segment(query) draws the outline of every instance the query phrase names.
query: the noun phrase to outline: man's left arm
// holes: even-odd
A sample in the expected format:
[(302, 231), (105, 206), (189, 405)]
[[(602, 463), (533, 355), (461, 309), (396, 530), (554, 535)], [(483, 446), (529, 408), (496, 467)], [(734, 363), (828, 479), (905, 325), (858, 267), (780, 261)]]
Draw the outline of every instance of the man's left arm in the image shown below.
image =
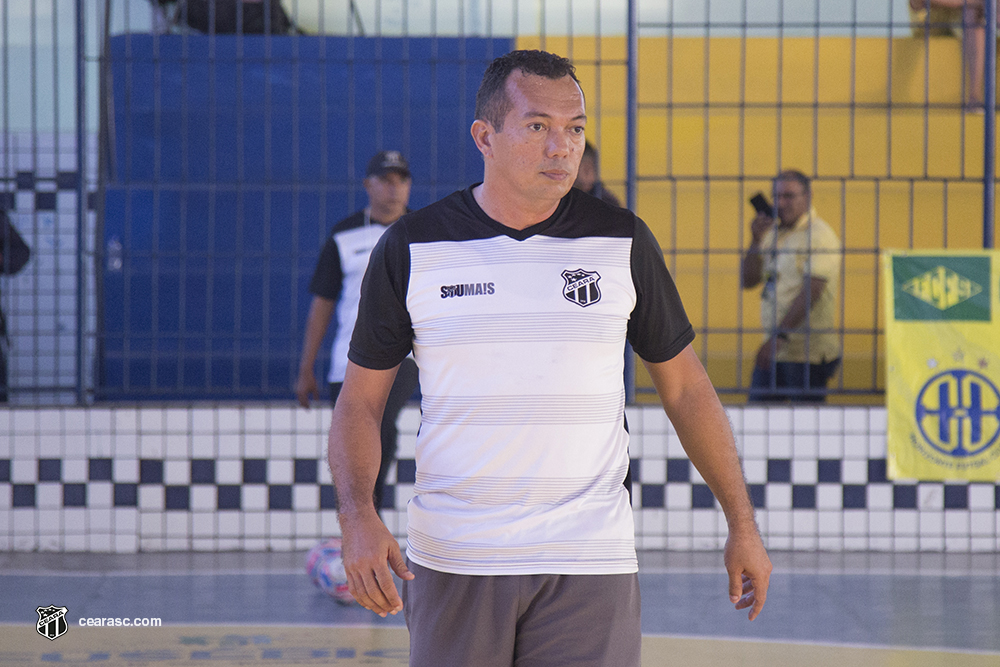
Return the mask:
[(802, 288), (793, 300), (784, 316), (777, 326), (777, 330), (763, 343), (758, 352), (755, 364), (762, 368), (769, 368), (772, 364), (776, 350), (788, 333), (808, 321), (808, 314), (818, 302), (828, 282), (826, 278), (806, 275), (803, 280)]
[(687, 454), (720, 503), (726, 517), (729, 533), (725, 548), (725, 562), (729, 577), (730, 598), (738, 610), (750, 607), (749, 620), (755, 619), (765, 603), (772, 567), (758, 531), (730, 424), (713, 386), (692, 347), (688, 345), (675, 358), (659, 363), (644, 362), (667, 414), (670, 419)]

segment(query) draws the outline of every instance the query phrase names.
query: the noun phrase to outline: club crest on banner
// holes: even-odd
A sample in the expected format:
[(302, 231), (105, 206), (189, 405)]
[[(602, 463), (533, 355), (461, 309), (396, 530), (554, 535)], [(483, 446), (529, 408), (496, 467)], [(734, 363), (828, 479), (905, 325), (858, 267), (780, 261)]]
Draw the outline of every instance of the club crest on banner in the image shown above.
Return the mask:
[(588, 271), (581, 269), (565, 270), (561, 274), (565, 281), (563, 289), (563, 296), (568, 300), (582, 307), (587, 307), (601, 300), (601, 292), (599, 287), (600, 275), (595, 271)]
[(953, 369), (935, 375), (924, 384), (917, 398), (915, 410), (916, 422), (925, 441), (937, 451), (947, 456), (958, 458), (972, 457), (982, 453), (995, 443), (1000, 432), (1000, 393), (990, 379), (980, 373), (963, 369)]
[(69, 628), (65, 617), (68, 611), (66, 607), (49, 606), (45, 607), (40, 606), (35, 609), (39, 616), (36, 626), (37, 632), (44, 637), (53, 640), (65, 634)]

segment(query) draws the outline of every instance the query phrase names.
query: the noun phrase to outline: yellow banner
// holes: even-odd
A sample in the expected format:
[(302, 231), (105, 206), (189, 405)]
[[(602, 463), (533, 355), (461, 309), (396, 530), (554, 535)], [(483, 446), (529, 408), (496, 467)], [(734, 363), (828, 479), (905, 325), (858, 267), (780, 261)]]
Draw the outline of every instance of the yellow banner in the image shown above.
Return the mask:
[(886, 398), (888, 425), (888, 475), (890, 479), (1000, 481), (1000, 285), (1000, 251), (890, 251), (883, 255), (886, 314)]

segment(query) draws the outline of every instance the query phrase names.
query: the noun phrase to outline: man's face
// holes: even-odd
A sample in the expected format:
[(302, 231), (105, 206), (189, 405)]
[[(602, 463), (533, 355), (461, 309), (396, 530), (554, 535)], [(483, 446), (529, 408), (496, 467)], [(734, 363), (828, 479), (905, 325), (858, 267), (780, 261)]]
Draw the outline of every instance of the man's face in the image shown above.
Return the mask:
[(530, 200), (556, 201), (564, 196), (574, 184), (585, 144), (584, 130), (586, 122), (584, 97), (577, 83), (569, 76), (555, 80), (535, 75), (526, 75), (516, 69), (506, 81), (506, 91), (512, 107), (506, 115), (502, 131), (492, 133), (490, 151), (487, 157), (491, 177), (501, 185)]
[(405, 213), (408, 204), (412, 182), (411, 178), (397, 171), (389, 171), (379, 175), (368, 176), (363, 183), (369, 197), (372, 214), (379, 222), (393, 222)]
[(582, 157), (574, 186), (575, 187), (585, 192), (589, 192), (594, 186), (597, 180), (597, 171), (595, 161), (591, 154), (586, 154)]
[(804, 214), (810, 210), (811, 198), (809, 194), (801, 183), (795, 180), (789, 180), (781, 179), (774, 182), (774, 195), (778, 217), (782, 226), (790, 227)]

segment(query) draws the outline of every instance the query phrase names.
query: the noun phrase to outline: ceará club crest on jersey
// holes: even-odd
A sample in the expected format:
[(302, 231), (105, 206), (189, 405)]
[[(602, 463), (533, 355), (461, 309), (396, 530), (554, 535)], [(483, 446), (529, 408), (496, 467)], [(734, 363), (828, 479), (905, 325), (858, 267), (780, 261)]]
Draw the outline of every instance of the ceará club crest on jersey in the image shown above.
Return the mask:
[(561, 274), (565, 281), (565, 285), (563, 289), (563, 296), (568, 300), (582, 307), (588, 306), (598, 302), (601, 298), (599, 283), (601, 276), (595, 271), (589, 271), (581, 269), (565, 270)]

